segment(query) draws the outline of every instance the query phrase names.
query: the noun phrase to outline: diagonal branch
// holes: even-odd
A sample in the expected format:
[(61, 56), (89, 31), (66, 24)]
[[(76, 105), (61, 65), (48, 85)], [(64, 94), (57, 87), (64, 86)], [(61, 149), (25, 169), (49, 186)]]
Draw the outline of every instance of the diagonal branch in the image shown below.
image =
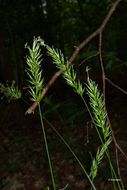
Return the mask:
[(123, 89), (111, 81), (109, 78), (105, 77), (105, 81), (106, 80), (113, 86), (122, 92), (127, 95), (127, 91)]
[[(119, 4), (119, 3), (123, 1), (124, 0), (116, 0), (113, 4), (106, 16), (99, 28), (96, 30), (83, 41), (76, 49), (73, 53), (69, 60), (68, 59), (68, 64), (70, 64), (74, 61), (81, 50), (82, 49), (88, 44), (91, 40), (102, 32), (103, 32), (103, 31), (110, 19), (115, 10)], [(48, 90), (53, 84), (56, 80), (62, 73), (60, 70), (55, 73), (47, 84), (43, 89), (41, 93), (41, 98), (43, 98), (46, 94)], [(34, 102), (27, 110), (25, 114), (29, 114), (34, 113), (34, 109), (35, 110), (37, 106), (37, 102)]]
[[(107, 111), (105, 97), (105, 83), (106, 79), (104, 65), (102, 55), (102, 32), (104, 31), (100, 31), (99, 36), (99, 57), (100, 63), (102, 74), (103, 91), (104, 102), (105, 104), (105, 109), (106, 113), (109, 113)], [(122, 150), (118, 144), (117, 143), (116, 138), (114, 134), (114, 131), (112, 129), (108, 114), (107, 115), (107, 117), (110, 129), (112, 134), (112, 138), (114, 142), (115, 146), (116, 160), (117, 170), (119, 178), (121, 182), (122, 189), (124, 189), (124, 185), (122, 180), (120, 168), (119, 164), (118, 153), (118, 147)]]

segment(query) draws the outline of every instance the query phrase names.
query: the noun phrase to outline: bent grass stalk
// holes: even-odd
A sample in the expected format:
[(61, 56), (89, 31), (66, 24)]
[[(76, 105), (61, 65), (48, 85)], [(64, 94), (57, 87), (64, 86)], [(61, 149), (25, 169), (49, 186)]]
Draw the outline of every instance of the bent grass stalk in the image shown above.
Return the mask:
[(96, 188), (93, 183), (89, 175), (85, 169), (84, 165), (83, 165), (73, 150), (70, 146), (62, 136), (55, 128), (45, 117), (45, 120), (48, 124), (55, 132), (57, 135), (66, 146), (68, 149), (72, 154), (77, 162), (81, 168), (83, 172), (88, 179), (93, 189), (96, 190)]
[[(104, 152), (103, 149), (103, 147), (101, 147), (100, 154), (101, 157), (101, 151), (104, 153), (105, 152), (109, 162), (111, 173), (112, 179), (118, 179), (117, 178), (117, 177), (114, 169), (112, 164), (108, 148), (107, 146), (107, 150), (106, 148)], [(94, 125), (98, 135), (102, 144), (102, 146), (107, 142), (104, 142), (102, 138), (98, 128), (93, 117), (87, 104), (84, 98), (82, 97), (84, 96), (81, 97), (88, 111)], [(93, 160), (92, 164), (94, 168), (95, 164), (94, 165), (95, 161), (97, 164), (97, 158), (100, 159), (99, 157), (99, 153), (97, 150), (97, 153), (94, 159)], [(118, 184), (119, 189), (121, 189), (121, 188), (118, 181), (116, 180), (117, 186)], [(116, 189), (115, 181), (114, 180), (112, 181), (115, 189)], [(96, 97), (96, 93), (94, 94), (93, 92), (91, 93), (95, 95), (93, 97), (95, 98)], [(97, 94), (98, 98), (100, 95), (99, 96), (99, 91), (97, 90), (98, 92), (98, 96)], [(95, 110), (95, 115), (96, 113), (96, 108)], [(97, 87), (95, 84), (94, 82), (95, 87)], [(89, 78), (86, 79), (89, 80)], [(98, 165), (100, 163), (99, 161)], [(110, 143), (110, 138), (109, 141)], [(92, 165), (91, 168), (92, 170)], [(91, 176), (91, 171), (90, 174)], [(104, 111), (103, 109), (102, 111)], [(103, 126), (102, 127), (103, 129)], [(93, 170), (94, 172), (94, 169)]]
[[(78, 157), (75, 153), (74, 151), (64, 138), (53, 125), (52, 123), (47, 120), (43, 115), (42, 118), (42, 122), (43, 120), (49, 125), (50, 129), (51, 127), (52, 129), (65, 145), (72, 154), (82, 170), (82, 171), (89, 180), (89, 182), (90, 182), (92, 187), (93, 187), (94, 190), (96, 190), (96, 189), (86, 170), (85, 169), (84, 165), (83, 165)], [(23, 100), (26, 104), (30, 105), (27, 101), (23, 99)], [(37, 110), (36, 112), (39, 114), (39, 113)], [(49, 189), (49, 187), (46, 188)]]
[[(47, 120), (43, 115), (42, 117), (42, 122), (44, 120), (49, 126), (49, 127), (53, 128), (52, 129), (61, 140), (72, 154), (79, 165), (81, 167), (82, 171), (85, 175), (86, 176), (90, 179), (88, 180), (91, 181), (91, 186), (92, 186), (94, 190), (96, 190), (96, 189), (86, 170), (85, 169), (84, 165), (82, 164), (78, 157), (75, 153), (71, 147), (64, 138), (53, 125), (52, 123)], [(27, 101), (23, 99), (23, 100), (26, 104), (30, 105)], [(36, 112), (39, 114), (39, 113), (37, 110)], [(49, 189), (49, 187), (46, 188)]]
[[(109, 154), (108, 147), (111, 142), (111, 134), (110, 130), (106, 117), (106, 115), (104, 107), (104, 102), (101, 95), (100, 95), (96, 85), (89, 80), (89, 77), (88, 80), (88, 87), (87, 85), (88, 94), (90, 98), (90, 100), (94, 100), (95, 101), (91, 101), (91, 105), (94, 112), (94, 119), (93, 117), (86, 102), (83, 97), (84, 89), (82, 86), (82, 85), (79, 80), (77, 82), (76, 79), (76, 75), (74, 71), (73, 66), (68, 65), (70, 64), (65, 64), (65, 60), (63, 54), (59, 51), (49, 47), (50, 46), (46, 46), (48, 50), (48, 54), (52, 57), (54, 63), (56, 64), (57, 68), (61, 69), (63, 73), (63, 77), (64, 77), (68, 85), (71, 85), (69, 86), (73, 87), (74, 91), (80, 95), (86, 107), (95, 126), (100, 139), (102, 144), (100, 149), (98, 148), (95, 159), (93, 159), (90, 175), (93, 181), (97, 174), (97, 169), (104, 155), (105, 152), (107, 157), (108, 158), (111, 171), (111, 175), (116, 178), (116, 174), (112, 165), (111, 160)], [(94, 109), (94, 106), (99, 103), (99, 109), (101, 110), (98, 110)], [(103, 138), (102, 138), (100, 133), (98, 129), (99, 126), (102, 130)], [(117, 183), (120, 190), (121, 188), (119, 182), (117, 180)], [(91, 88), (93, 87), (92, 91), (93, 90), (96, 90), (94, 94), (94, 91), (91, 92)], [(116, 186), (113, 180), (114, 187), (116, 190)], [(100, 118), (99, 117), (100, 120), (98, 124), (98, 115)], [(100, 98), (98, 99), (95, 98)], [(104, 142), (103, 140), (104, 137)]]
[[(86, 102), (84, 98), (82, 97), (81, 97), (84, 103), (84, 105), (85, 105), (92, 120), (92, 122), (94, 125), (98, 135), (103, 146), (104, 142), (99, 131), (98, 127), (96, 125), (92, 115)], [(110, 168), (112, 177), (114, 179), (114, 176), (116, 180), (117, 178), (117, 177), (112, 164), (109, 153), (108, 148), (107, 149), (106, 148), (104, 152), (102, 149), (103, 153), (105, 152), (107, 157), (109, 161)], [(115, 184), (114, 180), (113, 182), (113, 184), (116, 190)], [(98, 153), (97, 151), (96, 157), (98, 158)], [(92, 161), (94, 162), (96, 158)], [(94, 165), (93, 162), (92, 165)], [(91, 176), (91, 171), (90, 174)], [(92, 166), (91, 167), (92, 169)]]
[[(102, 147), (97, 151), (94, 161), (93, 159), (91, 170), (95, 171), (97, 166), (99, 164), (103, 157), (103, 154), (106, 153), (107, 159), (108, 157), (111, 173), (113, 179), (117, 179), (116, 173), (115, 172), (111, 161), (109, 152), (108, 147), (112, 140), (110, 127), (107, 118), (107, 114), (105, 110), (105, 103), (103, 97), (103, 95), (99, 92), (98, 87), (93, 81), (89, 79), (89, 74), (87, 77), (87, 92), (90, 99), (90, 104), (92, 108), (93, 112), (94, 121), (97, 132), (99, 132), (98, 129), (99, 128), (101, 129), (103, 136), (103, 141), (101, 137)], [(117, 180), (117, 184), (119, 188), (120, 190), (121, 188), (119, 183)], [(116, 190), (116, 182), (115, 184), (113, 180), (114, 189), (115, 188)], [(95, 177), (94, 175), (95, 175), (93, 171), (93, 174), (92, 179), (96, 178)], [(107, 148), (104, 147), (108, 146), (107, 147)]]

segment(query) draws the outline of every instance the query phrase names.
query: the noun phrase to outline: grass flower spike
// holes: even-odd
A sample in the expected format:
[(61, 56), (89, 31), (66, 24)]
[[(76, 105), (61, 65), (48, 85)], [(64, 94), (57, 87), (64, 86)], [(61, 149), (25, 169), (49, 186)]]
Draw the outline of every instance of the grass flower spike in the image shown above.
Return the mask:
[(108, 147), (110, 144), (112, 140), (110, 128), (107, 119), (107, 117), (105, 109), (105, 105), (102, 94), (99, 91), (97, 85), (93, 81), (89, 79), (89, 77), (88, 75), (87, 82), (87, 92), (89, 96), (90, 100), (90, 104), (92, 108), (93, 116), (96, 127), (101, 129), (101, 131), (104, 141), (101, 146), (102, 147), (98, 148), (95, 158), (92, 161), (91, 169), (90, 174), (90, 178), (91, 176), (92, 180), (96, 177), (98, 168), (98, 166), (101, 162), (103, 158), (105, 153), (108, 149)]
[(91, 170), (90, 173), (90, 177), (92, 178), (92, 182), (97, 175), (98, 167), (101, 163), (105, 153), (107, 149), (111, 142), (111, 138), (110, 138), (103, 144), (102, 144), (101, 148), (98, 148), (95, 158), (92, 160)]
[(48, 46), (47, 45), (48, 53), (52, 58), (54, 63), (57, 67), (59, 69), (63, 72), (63, 77), (64, 77), (66, 81), (69, 86), (73, 87), (74, 90), (81, 96), (83, 96), (84, 90), (82, 86), (82, 85), (79, 80), (76, 80), (76, 74), (74, 70), (72, 65), (66, 64), (65, 64), (66, 62), (64, 56), (61, 52), (62, 51), (55, 50), (55, 49)]
[(50, 157), (48, 145), (47, 138), (45, 130), (45, 126), (44, 126), (42, 114), (40, 102), (41, 98), (41, 89), (43, 88), (44, 84), (44, 79), (42, 78), (42, 74), (41, 61), (42, 63), (41, 54), (41, 46), (45, 46), (44, 41), (39, 37), (33, 39), (33, 44), (31, 49), (29, 46), (26, 46), (26, 49), (27, 47), (29, 51), (29, 55), (27, 55), (26, 60), (28, 66), (27, 71), (27, 73), (29, 77), (29, 83), (33, 86), (30, 86), (30, 93), (32, 97), (32, 100), (38, 103), (38, 107), (39, 111), (40, 119), (43, 135), (47, 156), (50, 172), (51, 177), (52, 181), (53, 190), (56, 190), (55, 183), (55, 181), (52, 166), (51, 159)]
[(93, 115), (94, 121), (97, 127), (100, 128), (101, 128), (103, 136), (104, 136), (104, 140), (105, 140), (111, 136), (111, 133), (109, 125), (107, 120), (107, 116), (105, 108), (105, 104), (103, 99), (103, 95), (99, 92), (97, 85), (93, 81), (89, 79), (89, 78), (88, 76), (87, 82), (88, 86), (87, 84), (87, 92), (89, 96), (90, 100), (90, 104), (92, 108)]
[(29, 55), (26, 56), (26, 61), (28, 66), (27, 71), (27, 73), (29, 77), (29, 83), (31, 84), (30, 89), (30, 93), (32, 97), (32, 100), (38, 102), (40, 102), (41, 96), (40, 97), (40, 92), (42, 88), (44, 85), (44, 79), (42, 78), (42, 74), (41, 61), (42, 63), (41, 55), (41, 51), (40, 47), (42, 44), (42, 40), (39, 38), (34, 38), (32, 48), (30, 48), (27, 44), (26, 47), (29, 51)]
[(9, 85), (5, 86), (4, 85), (0, 83), (0, 92), (10, 100), (8, 101), (12, 100), (19, 99), (21, 98), (21, 91), (16, 87), (15, 86), (15, 81), (13, 81), (10, 87)]

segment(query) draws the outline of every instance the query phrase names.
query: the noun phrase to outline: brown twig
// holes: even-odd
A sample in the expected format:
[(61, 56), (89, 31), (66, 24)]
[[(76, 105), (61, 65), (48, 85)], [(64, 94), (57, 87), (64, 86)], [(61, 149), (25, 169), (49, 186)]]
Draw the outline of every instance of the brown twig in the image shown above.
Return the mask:
[(105, 103), (105, 74), (103, 61), (102, 56), (102, 32), (100, 32), (99, 37), (99, 58), (101, 67), (102, 77), (103, 89), (103, 93), (104, 101)]
[(120, 167), (119, 163), (118, 150), (117, 146), (115, 146), (115, 150), (116, 158), (117, 170), (118, 174), (121, 184), (123, 190), (124, 190), (124, 186), (123, 181), (121, 175)]
[[(93, 38), (100, 34), (100, 32), (102, 32), (110, 19), (112, 15), (119, 3), (123, 1), (124, 0), (116, 0), (110, 9), (102, 23), (99, 28), (86, 38), (76, 49), (73, 53), (69, 60), (68, 59), (68, 64), (70, 64), (75, 60), (81, 49), (85, 47)], [(53, 84), (56, 80), (62, 73), (60, 70), (55, 73), (47, 84), (43, 89), (41, 95), (42, 99), (44, 97), (48, 90)], [(37, 102), (34, 102), (27, 110), (25, 113), (25, 114), (29, 114), (34, 113), (34, 109), (35, 110), (37, 106)]]
[[(102, 55), (102, 32), (100, 32), (99, 35), (99, 57), (101, 69), (102, 75), (102, 79), (103, 93), (104, 100), (105, 106), (105, 111), (107, 112), (105, 95), (105, 72), (103, 60)], [(118, 175), (121, 181), (121, 185), (123, 186), (123, 184), (120, 171), (118, 156), (118, 151), (117, 147), (115, 143), (116, 143), (116, 139), (114, 135), (114, 133), (112, 129), (108, 115), (107, 113), (108, 122), (111, 130), (112, 131), (112, 135), (113, 141), (115, 145), (116, 162), (117, 166)]]
[[(124, 186), (122, 178), (119, 164), (118, 151), (118, 150), (122, 153), (126, 160), (127, 160), (127, 157), (123, 150), (121, 148), (119, 144), (117, 143), (116, 138), (113, 131), (112, 132), (112, 136), (115, 146), (116, 162), (117, 166), (117, 170), (118, 174), (121, 184), (123, 190), (124, 190)], [(111, 129), (111, 124), (110, 127)]]
[(127, 91), (123, 90), (122, 88), (115, 84), (109, 79), (106, 77), (105, 76), (105, 80), (106, 80), (113, 86), (122, 92), (127, 95)]
[[(103, 90), (103, 94), (105, 105), (105, 109), (107, 113), (106, 103), (105, 100), (105, 82), (106, 78), (104, 66), (102, 55), (102, 36), (103, 30), (100, 30), (99, 35), (99, 57), (101, 69), (102, 75)], [(118, 149), (121, 150), (122, 150), (118, 144), (116, 140), (116, 138), (112, 129), (111, 125), (108, 115), (108, 113), (107, 116), (110, 128), (112, 133), (112, 137), (115, 145), (115, 149), (116, 159), (117, 169), (118, 175), (121, 181), (122, 190), (123, 188), (124, 190), (124, 185), (122, 179), (120, 169), (118, 155)], [(115, 84), (114, 86), (116, 86)]]

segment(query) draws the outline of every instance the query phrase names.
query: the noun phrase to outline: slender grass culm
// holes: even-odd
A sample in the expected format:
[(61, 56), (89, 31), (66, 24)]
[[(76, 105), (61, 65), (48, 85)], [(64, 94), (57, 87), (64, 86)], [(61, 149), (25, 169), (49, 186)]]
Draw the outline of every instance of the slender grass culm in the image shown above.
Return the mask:
[[(42, 71), (41, 64), (42, 60), (41, 55), (41, 45), (44, 45), (42, 40), (39, 38), (34, 38), (32, 48), (30, 48), (27, 44), (26, 47), (29, 51), (29, 55), (26, 56), (27, 67), (26, 71), (28, 75), (29, 79), (29, 82), (31, 86), (29, 86), (29, 91), (32, 97), (31, 100), (38, 103), (39, 114), (40, 116), (41, 125), (43, 133), (43, 137), (44, 139), (47, 156), (48, 160), (51, 177), (52, 182), (53, 190), (56, 190), (55, 182), (53, 172), (49, 151), (46, 134), (45, 131), (44, 123), (43, 122), (41, 108), (40, 104), (41, 96), (41, 89), (43, 88), (44, 84), (44, 80), (42, 77)], [(49, 187), (48, 188), (49, 190)]]
[[(92, 110), (94, 121), (95, 124), (98, 131), (98, 133), (100, 128), (102, 135), (102, 136), (101, 140), (102, 144), (100, 148), (98, 148), (95, 158), (92, 160), (92, 164), (90, 174), (90, 175), (93, 181), (97, 174), (97, 168), (98, 166), (101, 162), (104, 156), (105, 153), (108, 159), (111, 173), (112, 179), (114, 179), (113, 183), (114, 187), (114, 189), (121, 189), (121, 187), (114, 169), (112, 164), (110, 156), (108, 147), (110, 144), (112, 140), (112, 137), (110, 128), (109, 123), (107, 118), (107, 114), (105, 108), (105, 104), (103, 96), (98, 89), (98, 87), (95, 83), (95, 82), (90, 79), (88, 74), (87, 79), (87, 93), (90, 99), (90, 103)], [(114, 182), (116, 179), (116, 183)]]
[[(102, 144), (97, 150), (96, 156), (95, 157), (92, 162), (91, 168), (89, 176), (91, 180), (92, 180), (92, 184), (94, 184), (93, 181), (97, 174), (99, 164), (101, 163), (104, 156), (106, 154), (109, 164), (113, 181), (114, 189), (118, 189), (120, 190), (121, 188), (111, 161), (108, 148), (112, 140), (112, 138), (110, 128), (107, 119), (107, 114), (106, 114), (104, 102), (103, 97), (100, 93), (98, 89), (96, 84), (91, 80), (90, 80), (88, 76), (87, 83), (87, 88), (86, 88), (88, 95), (90, 99), (90, 104), (92, 108), (93, 112), (93, 115), (91, 112), (83, 96), (83, 94), (85, 90), (79, 80), (76, 79), (76, 74), (74, 70), (72, 65), (68, 64), (65, 64), (65, 59), (61, 51), (55, 49), (48, 46), (46, 46), (48, 50), (48, 54), (52, 57), (53, 61), (57, 67), (61, 70), (62, 70), (63, 76), (66, 80), (67, 84), (73, 87), (74, 91), (80, 95), (89, 113), (93, 123), (95, 126), (97, 132)], [(101, 132), (100, 134), (99, 128), (101, 128)], [(89, 179), (90, 183), (91, 183), (91, 182)], [(116, 178), (116, 183), (115, 181)]]
[(87, 78), (87, 92), (90, 99), (90, 104), (92, 108), (93, 115), (96, 126), (102, 130), (102, 134), (104, 139), (104, 143), (102, 144), (101, 148), (97, 150), (96, 156), (92, 163), (91, 170), (90, 174), (92, 178), (92, 180), (94, 179), (97, 173), (97, 167), (100, 163), (103, 157), (105, 152), (112, 140), (111, 133), (109, 125), (107, 121), (105, 109), (103, 97), (99, 91), (96, 84), (91, 80), (89, 79), (89, 75)]
[[(49, 56), (51, 56), (53, 60), (53, 61), (60, 70), (62, 70), (63, 74), (63, 76), (65, 79), (68, 85), (72, 87), (76, 93), (77, 93), (82, 97), (83, 97), (84, 89), (82, 85), (79, 80), (77, 82), (76, 79), (76, 73), (74, 71), (73, 67), (68, 64), (65, 64), (65, 60), (63, 54), (59, 51), (58, 50), (56, 51), (55, 49), (48, 46), (47, 47)], [(89, 175), (85, 169), (85, 168), (81, 163), (75, 154), (73, 154), (76, 159), (78, 163), (81, 167), (89, 181), (91, 185), (92, 189), (96, 189), (96, 187), (95, 187), (93, 182)], [(87, 107), (87, 104), (86, 105)]]

